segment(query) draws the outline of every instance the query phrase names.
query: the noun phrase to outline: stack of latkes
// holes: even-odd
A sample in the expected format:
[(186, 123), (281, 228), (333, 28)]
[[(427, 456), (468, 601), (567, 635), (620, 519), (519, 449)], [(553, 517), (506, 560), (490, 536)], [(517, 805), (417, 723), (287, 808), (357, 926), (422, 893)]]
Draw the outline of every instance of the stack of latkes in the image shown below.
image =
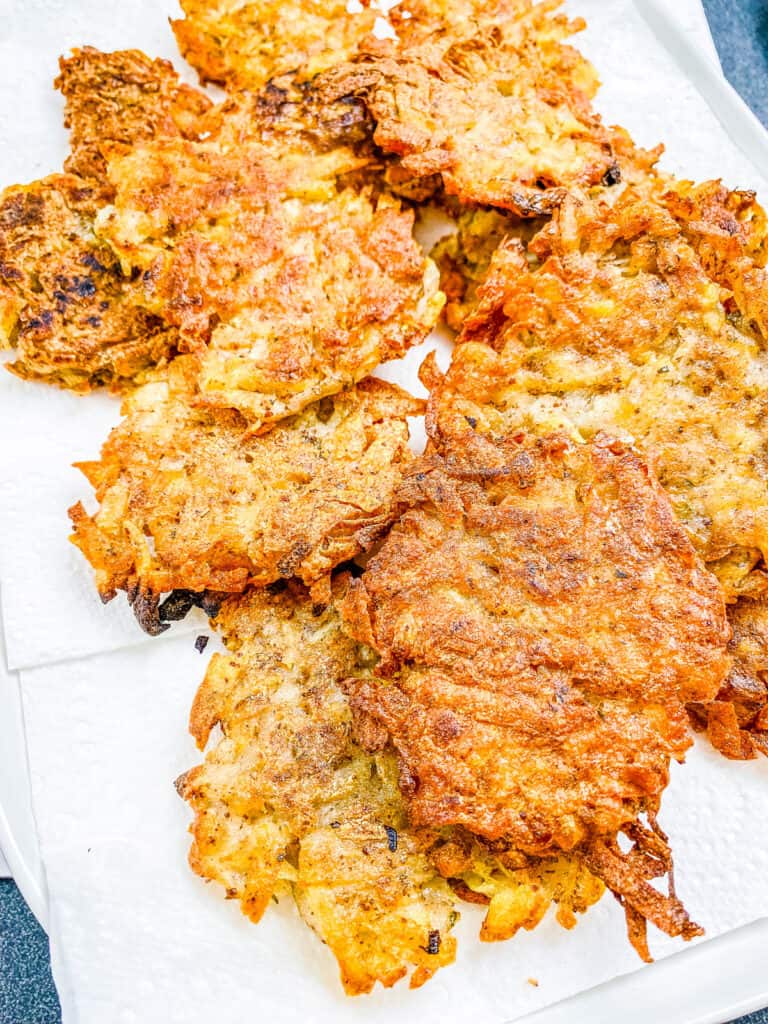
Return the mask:
[[(123, 395), (122, 420), (106, 441), (99, 461), (79, 464), (99, 502), (95, 514), (73, 507), (74, 541), (91, 564), (104, 602), (123, 590), (146, 632), (157, 635), (195, 606), (205, 609), (227, 652), (214, 654), (191, 711), (191, 730), (206, 758), (176, 782), (194, 812), (190, 864), (203, 878), (219, 882), (255, 923), (284, 894), (335, 955), (349, 994), (408, 977), (415, 988), (456, 957), (453, 928), (462, 900), (486, 906), (480, 938), (497, 941), (538, 925), (552, 904), (566, 929), (609, 889), (624, 908), (631, 945), (648, 961), (647, 922), (685, 940), (701, 933), (674, 892), (671, 851), (657, 818), (672, 758), (682, 762), (695, 726), (730, 759), (768, 753), (768, 358), (768, 226), (753, 193), (675, 179), (655, 168), (663, 148), (640, 150), (622, 128), (605, 126), (591, 105), (599, 85), (593, 67), (565, 40), (585, 26), (558, 13), (559, 0), (405, 0), (388, 15), (360, 3), (183, 1), (185, 19), (172, 23), (183, 55), (206, 82), (227, 90), (221, 103), (180, 81), (170, 64), (135, 51), (102, 53), (86, 46), (59, 62), (72, 148), (61, 173), (5, 190), (0, 201), (0, 340), (15, 350), (12, 373), (84, 392), (103, 385)], [(426, 402), (369, 375), (425, 340), (442, 315), (457, 338), (445, 373), (428, 354), (421, 367)], [(456, 223), (428, 257), (412, 234), (416, 219), (437, 208)], [(426, 414), (427, 450), (411, 454), (407, 419)]]

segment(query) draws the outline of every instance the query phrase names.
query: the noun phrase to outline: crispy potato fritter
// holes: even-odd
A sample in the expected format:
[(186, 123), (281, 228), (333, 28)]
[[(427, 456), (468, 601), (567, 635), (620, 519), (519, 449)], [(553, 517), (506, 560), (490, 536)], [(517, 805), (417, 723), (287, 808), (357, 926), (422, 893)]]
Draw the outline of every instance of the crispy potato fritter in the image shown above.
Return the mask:
[(317, 0), (291, 0), (287, 3), (273, 0), (254, 0), (233, 4), (228, 0), (181, 0), (185, 18), (171, 22), (182, 55), (198, 72), (202, 81), (240, 89), (258, 89), (273, 77), (299, 69), (304, 77), (310, 77), (355, 53), (360, 42), (372, 32), (378, 13), (365, 2), (357, 13), (349, 13), (346, 0), (322, 3)]
[(375, 142), (386, 152), (398, 156), (395, 180), (424, 179), (439, 174), (446, 192), (465, 201), (498, 206), (528, 217), (547, 214), (562, 200), (565, 188), (618, 180), (618, 168), (609, 132), (589, 104), (597, 88), (597, 76), (589, 63), (563, 40), (585, 26), (582, 20), (550, 15), (559, 2), (499, 4), (494, 16), (480, 15), (450, 26), (450, 32), (436, 32), (384, 48), (379, 55), (362, 55), (358, 61), (332, 69), (317, 86), (332, 99), (347, 93), (363, 97), (376, 123)]
[[(356, 637), (382, 656), (373, 678), (356, 682), (350, 701), (363, 729), (369, 719), (386, 729), (401, 756), (401, 787), (408, 796), (411, 821), (418, 826), (460, 826), (531, 856), (582, 850), (588, 870), (602, 878), (625, 902), (632, 940), (644, 957), (644, 918), (676, 936), (698, 933), (674, 895), (663, 897), (649, 885), (643, 866), (663, 875), (671, 862), (660, 832), (640, 826), (638, 815), (654, 815), (667, 782), (670, 757), (681, 759), (690, 744), (684, 702), (713, 699), (729, 667), (725, 608), (718, 583), (702, 566), (657, 482), (633, 450), (603, 436), (588, 444), (575, 444), (560, 434), (536, 439), (523, 434), (489, 437), (475, 431), (470, 415), (436, 424), (433, 407), (430, 450), (408, 470), (399, 498), (407, 509), (344, 602), (343, 611)], [(622, 854), (615, 839), (622, 830), (637, 844), (635, 854)]]
[(98, 229), (120, 255), (126, 272), (140, 272), (144, 306), (178, 328), (186, 348), (200, 353), (199, 391), (206, 403), (238, 409), (257, 427), (277, 420), (367, 375), (383, 360), (402, 356), (410, 346), (423, 340), (436, 321), (443, 303), (437, 271), (412, 238), (413, 212), (402, 209), (398, 200), (366, 190), (337, 189), (335, 154), (298, 168), (292, 160), (287, 168), (257, 143), (223, 151), (219, 144), (176, 141), (135, 148), (110, 164), (110, 178), (116, 189), (115, 205), (103, 211)]
[(151, 383), (136, 391), (124, 406), (125, 419), (111, 434), (98, 461), (77, 464), (94, 488), (101, 508), (90, 517), (80, 503), (69, 512), (75, 525), (73, 540), (96, 570), (97, 588), (105, 601), (125, 589), (143, 626), (153, 633), (165, 628), (156, 616), (159, 596), (173, 590), (240, 592), (250, 584), (264, 585), (296, 575), (322, 592), (332, 567), (366, 550), (396, 516), (393, 493), (410, 458), (406, 416), (419, 414), (423, 404), (391, 384), (371, 379), (307, 408), (298, 416), (284, 420), (265, 435), (253, 436), (246, 421), (234, 410), (211, 410), (194, 402), (187, 376), (195, 376), (194, 358), (182, 356), (171, 365), (166, 380)]
[(0, 198), (0, 347), (16, 348), (17, 359), (7, 367), (22, 378), (42, 380), (84, 392), (101, 383), (118, 387), (141, 378), (148, 370), (174, 352), (177, 332), (159, 317), (136, 304), (133, 284), (123, 276), (116, 256), (94, 233), (91, 211), (94, 201), (93, 185), (72, 175), (54, 175), (29, 185), (8, 187)]
[(513, 240), (497, 249), (475, 313), (465, 322), (451, 377), (494, 380), (496, 403), (479, 414), (486, 431), (526, 429), (541, 433), (562, 429), (576, 440), (589, 440), (603, 429), (638, 445), (648, 457), (697, 549), (721, 582), (729, 600), (763, 591), (768, 579), (761, 566), (768, 548), (768, 466), (764, 455), (768, 441), (768, 358), (764, 338), (727, 290), (709, 276), (677, 220), (649, 195), (629, 189), (612, 204), (571, 198), (525, 250)]
[[(369, 991), (377, 981), (390, 987), (411, 969), (410, 986), (417, 987), (455, 958), (456, 940), (451, 934), (458, 899), (488, 906), (480, 939), (499, 942), (538, 925), (553, 902), (558, 903), (557, 920), (566, 929), (602, 895), (604, 886), (579, 859), (563, 856), (543, 860), (489, 849), (463, 831), (416, 829), (409, 825), (392, 748), (366, 753), (353, 737), (352, 716), (345, 693), (350, 680), (369, 676), (377, 658), (371, 649), (353, 641), (345, 631), (333, 604), (319, 608), (295, 581), (279, 591), (254, 591), (226, 599), (212, 624), (221, 631), (228, 653), (215, 655), (194, 701), (189, 728), (203, 750), (217, 724), (223, 735), (209, 749), (204, 763), (184, 775), (176, 785), (195, 813), (190, 864), (201, 877), (221, 883), (254, 922), (260, 921), (272, 898), (291, 891), (302, 916), (337, 957), (345, 990), (351, 995)], [(334, 582), (334, 598), (344, 596), (350, 578), (342, 573)]]
[(114, 193), (106, 175), (108, 157), (128, 151), (139, 141), (162, 137), (195, 137), (198, 121), (212, 105), (206, 96), (182, 84), (168, 61), (151, 60), (139, 51), (104, 53), (86, 46), (61, 59), (57, 86), (66, 98), (65, 125), (71, 129), (72, 152), (64, 164), (69, 174), (54, 175), (26, 186), (12, 186), (0, 197), (0, 343), (18, 349), (18, 359), (8, 367), (20, 376), (83, 391), (105, 383), (119, 389), (141, 382), (147, 371), (176, 352), (177, 329), (166, 321), (162, 310), (150, 311), (143, 306), (130, 269), (124, 275), (115, 252), (94, 232), (94, 217)]
[(199, 132), (199, 120), (211, 107), (211, 101), (202, 93), (180, 82), (171, 64), (163, 59), (152, 60), (140, 51), (131, 50), (106, 53), (91, 47), (83, 47), (60, 59), (60, 73), (54, 83), (66, 99), (65, 126), (70, 129), (72, 153), (64, 163), (65, 170), (100, 185), (100, 199), (109, 200), (110, 191), (106, 176), (107, 160), (114, 154), (127, 151), (138, 142), (160, 137), (196, 138)]
[(431, 836), (408, 828), (392, 753), (367, 754), (351, 739), (351, 715), (339, 682), (365, 671), (371, 654), (345, 636), (333, 605), (319, 610), (302, 587), (292, 583), (282, 593), (252, 592), (226, 601), (213, 624), (221, 631), (229, 653), (215, 655), (191, 711), (191, 730), (202, 750), (217, 723), (224, 736), (209, 750), (204, 764), (188, 772), (177, 785), (195, 812), (190, 863), (200, 876), (220, 882), (254, 922), (260, 920), (273, 895), (291, 890), (301, 914), (336, 956), (348, 994), (368, 993), (377, 981), (390, 987), (413, 968), (409, 983), (416, 988), (454, 959), (456, 942), (450, 932), (456, 916), (452, 891), (426, 858)]
[[(415, 822), (436, 825), (461, 824), (492, 840), (506, 837), (531, 855), (571, 849), (596, 834), (614, 833), (646, 806), (654, 810), (666, 781), (669, 756), (682, 756), (689, 744), (682, 701), (716, 693), (728, 667), (725, 646), (728, 635), (724, 605), (715, 580), (701, 567), (662, 493), (636, 455), (615, 441), (580, 446), (557, 438), (477, 444), (475, 460), (453, 445), (430, 455), (410, 469), (400, 495), (410, 507), (369, 566), (347, 607), (355, 632), (381, 654), (385, 682), (361, 685), (356, 700), (389, 727), (413, 777), (411, 804)], [(535, 758), (525, 737), (537, 736)]]
[[(440, 270), (442, 289), (446, 296), (444, 318), (449, 327), (458, 333), (462, 328), (464, 321), (477, 305), (479, 288), (487, 277), (494, 253), (506, 239), (516, 239), (526, 246), (547, 223), (546, 217), (522, 218), (506, 211), (492, 208), (459, 206), (455, 232), (437, 241), (430, 254)], [(640, 182), (643, 188), (661, 189), (662, 178), (653, 172), (653, 164), (661, 151), (648, 152), (638, 149), (620, 129), (614, 127), (614, 151), (618, 156), (622, 183)], [(614, 198), (621, 194), (621, 188), (608, 190), (599, 185), (590, 194)]]

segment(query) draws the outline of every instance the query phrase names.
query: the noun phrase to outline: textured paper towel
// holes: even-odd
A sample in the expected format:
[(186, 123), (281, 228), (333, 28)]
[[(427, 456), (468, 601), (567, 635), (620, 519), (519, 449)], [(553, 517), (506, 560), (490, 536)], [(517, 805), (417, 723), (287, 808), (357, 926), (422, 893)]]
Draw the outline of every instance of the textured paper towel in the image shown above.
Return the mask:
[(44, 878), (33, 814), (19, 680), (18, 674), (7, 669), (3, 640), (0, 634), (0, 854), (0, 877), (12, 874), (33, 912), (41, 920), (45, 919), (46, 903)]
[[(370, 1024), (396, 1019), (403, 1024), (477, 1020), (496, 1024), (641, 966), (624, 937), (623, 913), (608, 895), (567, 933), (549, 916), (536, 931), (497, 945), (479, 944), (477, 908), (462, 908), (459, 960), (415, 993), (401, 986), (352, 1001), (342, 995), (332, 955), (298, 918), (288, 899), (270, 909), (259, 926), (248, 923), (235, 903), (226, 903), (221, 890), (198, 879), (186, 868), (188, 809), (173, 790), (172, 780), (199, 760), (185, 727), (186, 712), (206, 664), (188, 637), (21, 673), (35, 812), (50, 892), (51, 934), (57, 963), (56, 976), (75, 997), (65, 1008), (65, 1024), (237, 1024), (255, 1014), (272, 1024), (305, 1021), (339, 1024), (364, 1018)], [(684, 768), (675, 768), (660, 822), (670, 833), (676, 858), (678, 891), (710, 937), (768, 913), (768, 792), (765, 762), (731, 765), (701, 743)], [(652, 949), (658, 957), (678, 950), (683, 945), (652, 932)], [(528, 977), (538, 978), (539, 988), (527, 984)]]
[[(118, 403), (108, 395), (94, 394), (84, 397), (56, 389), (21, 381), (6, 372), (0, 372), (0, 404), (6, 436), (0, 454), (0, 580), (3, 585), (3, 615), (9, 668), (30, 666), (147, 641), (122, 595), (106, 606), (101, 603), (89, 564), (67, 538), (71, 528), (66, 511), (77, 499), (92, 499), (92, 489), (71, 462), (98, 457), (100, 445), (118, 418)], [(184, 633), (206, 623), (200, 614), (173, 627)]]
[[(66, 510), (74, 501), (91, 493), (86, 481), (69, 466), (73, 460), (94, 457), (118, 414), (116, 401), (104, 395), (77, 396), (19, 381), (0, 371), (0, 403), (8, 428), (0, 456), (0, 576), (6, 597), (4, 622), (10, 667), (31, 666), (145, 642), (121, 595), (105, 608), (97, 598), (89, 566), (66, 540), (69, 529)], [(86, 42), (107, 49), (138, 46), (153, 54), (179, 59), (165, 18), (175, 10), (154, 0), (128, 0), (118, 4), (95, 0), (4, 0), (4, 30), (0, 39), (0, 172), (2, 182), (23, 181), (56, 170), (66, 152), (66, 135), (61, 125), (62, 99), (50, 88), (58, 53)], [(590, 28), (577, 42), (596, 63), (604, 83), (599, 104), (607, 119), (627, 125), (642, 143), (653, 146), (662, 138), (668, 143), (668, 167), (698, 177), (721, 175), (731, 184), (761, 185), (693, 88), (685, 81), (628, 1), (607, 4), (599, 0), (574, 0), (570, 9), (589, 18)], [(401, 364), (392, 364), (381, 373), (421, 394), (415, 370), (432, 340)], [(712, 52), (708, 33), (691, 4), (681, 4), (679, 13), (689, 31), (697, 28)], [(172, 627), (177, 633), (201, 628), (199, 620)]]
[[(22, 672), (36, 814), (51, 893), (54, 966), (68, 1024), (237, 1022), (255, 1012), (269, 1021), (326, 1021), (399, 1019), (418, 1022), (507, 1019), (639, 966), (626, 944), (620, 909), (605, 898), (570, 934), (551, 921), (505, 945), (482, 946), (474, 939), (479, 917), (470, 907), (462, 913), (460, 962), (414, 994), (401, 989), (352, 1002), (340, 996), (333, 959), (286, 905), (273, 909), (258, 928), (185, 869), (187, 811), (170, 786), (173, 778), (197, 759), (182, 723), (205, 664), (184, 636), (120, 652)], [(731, 765), (699, 746), (684, 769), (676, 770), (661, 818), (675, 845), (680, 893), (711, 936), (768, 913), (766, 763)], [(609, 118), (626, 124), (648, 145), (663, 137), (670, 143), (669, 166), (692, 175), (722, 174), (729, 182), (762, 185), (628, 5), (583, 1), (570, 5), (594, 23), (582, 44), (597, 63), (605, 83), (602, 106)], [(125, 6), (113, 15), (87, 0), (77, 10), (98, 27), (86, 37), (103, 45), (127, 45), (104, 25), (125, 17)], [(130, 5), (131, 44), (149, 45), (158, 10), (149, 4)], [(29, 635), (16, 647), (20, 661), (46, 657), (48, 639)], [(56, 39), (63, 8), (50, 6), (42, 40)], [(45, 418), (57, 444), (60, 435), (48, 391)], [(660, 956), (681, 947), (654, 934), (653, 950)], [(22, 588), (29, 583), (20, 560), (7, 580)], [(27, 540), (38, 511), (28, 508), (25, 529), (14, 536)], [(26, 467), (24, 430), (19, 430), (17, 469)], [(29, 428), (42, 407), (38, 406), (20, 426)], [(27, 19), (42, 4), (24, 4)], [(60, 652), (72, 630), (61, 629)], [(527, 984), (528, 976), (540, 979), (537, 990)]]
[[(6, 811), (5, 804), (7, 797), (11, 795), (10, 790), (6, 793), (4, 783), (13, 771), (18, 772), (22, 766), (26, 783), (26, 758), (17, 756), (14, 750), (13, 762), (6, 765), (0, 752), (0, 878), (10, 877), (11, 873), (3, 851), (3, 845), (9, 843), (11, 838), (11, 828), (7, 821), (8, 816)], [(18, 677), (8, 671), (2, 639), (0, 635), (0, 707), (5, 707), (2, 703), (4, 697), (11, 687), (18, 687)], [(4, 751), (6, 743), (0, 744), (0, 750)], [(0, 716), (0, 722), (4, 722)], [(2, 735), (5, 740), (4, 731)]]

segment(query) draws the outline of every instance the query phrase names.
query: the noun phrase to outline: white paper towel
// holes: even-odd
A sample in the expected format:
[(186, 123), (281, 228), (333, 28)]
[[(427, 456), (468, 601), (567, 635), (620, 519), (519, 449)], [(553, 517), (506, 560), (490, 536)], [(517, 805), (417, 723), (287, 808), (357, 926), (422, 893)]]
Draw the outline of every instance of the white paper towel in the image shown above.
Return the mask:
[[(14, 379), (0, 371), (0, 404), (7, 426), (0, 456), (0, 577), (6, 597), (5, 629), (10, 667), (31, 666), (145, 642), (121, 595), (105, 608), (95, 593), (91, 571), (78, 551), (66, 542), (69, 526), (65, 510), (78, 498), (90, 496), (90, 487), (70, 465), (74, 460), (95, 457), (109, 428), (117, 419), (117, 403), (105, 395), (76, 396)], [(149, 53), (178, 59), (166, 19), (174, 10), (153, 0), (125, 0), (121, 4), (94, 0), (81, 0), (75, 5), (59, 0), (4, 0), (4, 28), (0, 40), (0, 176), (5, 182), (23, 181), (57, 169), (66, 152), (66, 137), (61, 125), (61, 102), (50, 86), (59, 53), (74, 45), (93, 44), (107, 49), (140, 45)], [(700, 178), (722, 175), (729, 184), (764, 185), (639, 17), (629, 0), (609, 4), (599, 0), (573, 0), (569, 9), (588, 18), (591, 27), (575, 41), (595, 61), (604, 84), (598, 104), (608, 120), (626, 124), (642, 144), (668, 143), (667, 167)], [(415, 370), (430, 342), (401, 365), (392, 364), (381, 374), (419, 391)], [(689, 31), (701, 22), (687, 2), (678, 8)], [(200, 628), (198, 621), (172, 627), (178, 633)]]
[(31, 909), (41, 922), (45, 920), (47, 904), (44, 876), (33, 813), (19, 679), (17, 674), (7, 670), (3, 641), (0, 634), (0, 851), (4, 855), (0, 860), (0, 877), (12, 874)]
[[(472, 907), (461, 909), (459, 960), (415, 993), (401, 987), (352, 1000), (342, 994), (333, 957), (298, 918), (288, 899), (269, 910), (258, 927), (249, 923), (218, 887), (202, 883), (186, 866), (190, 812), (174, 791), (172, 780), (200, 758), (184, 728), (190, 702), (207, 663), (189, 637), (21, 673), (35, 810), (50, 894), (51, 936), (60, 979), (75, 996), (65, 1009), (65, 1024), (239, 1024), (255, 1015), (271, 1024), (303, 1022), (330, 1024), (357, 1021), (431, 1024), (475, 1020), (496, 1024), (641, 966), (625, 937), (623, 913), (608, 895), (567, 933), (549, 916), (537, 930), (493, 946), (477, 940), (480, 915)], [(678, 892), (710, 937), (768, 913), (768, 770), (764, 761), (733, 766), (700, 743), (684, 768), (675, 768), (661, 818), (676, 854)], [(650, 945), (658, 957), (678, 950), (684, 945), (653, 932)]]
[[(9, 668), (14, 669), (144, 642), (148, 639), (137, 624), (122, 594), (108, 605), (101, 604), (90, 565), (68, 539), (71, 527), (66, 510), (80, 498), (94, 507), (91, 487), (71, 462), (97, 458), (102, 441), (118, 418), (118, 402), (104, 393), (83, 396), (19, 380), (6, 372), (0, 372), (0, 396), (5, 438), (0, 455), (0, 579), (3, 585), (3, 615)], [(200, 613), (173, 627), (178, 632), (188, 632), (206, 623)]]
[[(479, 915), (470, 907), (462, 912), (459, 961), (414, 994), (399, 988), (354, 1001), (341, 996), (332, 957), (284, 903), (255, 928), (215, 889), (200, 882), (185, 868), (188, 812), (171, 787), (172, 779), (198, 759), (184, 728), (188, 707), (207, 660), (196, 653), (186, 635), (76, 662), (23, 671), (22, 678), (36, 813), (51, 895), (54, 970), (67, 1024), (237, 1023), (256, 1014), (271, 1022), (398, 1019), (449, 1024), (467, 1018), (500, 1023), (639, 966), (626, 942), (621, 911), (607, 897), (568, 934), (549, 919), (535, 932), (496, 946), (480, 945), (476, 938)], [(661, 819), (674, 844), (680, 894), (711, 937), (768, 913), (768, 771), (765, 762), (732, 765), (699, 744), (684, 769), (675, 769)], [(593, 22), (581, 45), (597, 63), (605, 83), (602, 106), (610, 120), (619, 120), (650, 146), (663, 136), (671, 151), (668, 166), (696, 177), (720, 174), (730, 183), (763, 186), (626, 2), (576, 1), (570, 7)], [(98, 637), (96, 616), (60, 624), (61, 600), (46, 613), (47, 631), (22, 633), (18, 615), (8, 632), (20, 665), (77, 652), (124, 645), (125, 635)], [(39, 509), (14, 505), (26, 526), (0, 548), (0, 571), (10, 599), (42, 612), (38, 561), (7, 558), (6, 551), (35, 532)], [(45, 428), (28, 449), (24, 429), (46, 422), (51, 444), (61, 436), (49, 396), (45, 412), (34, 387), (15, 409), (21, 429), (13, 431), (16, 473), (44, 465)], [(128, 4), (132, 35), (115, 40), (104, 23), (116, 19), (93, 0), (84, 0), (77, 13), (96, 26), (88, 38), (104, 45), (145, 45), (158, 16), (155, 3)], [(43, 11), (53, 23), (23, 41), (61, 39), (55, 20), (68, 20), (72, 11), (36, 0), (22, 5), (13, 1), (26, 20)], [(652, 948), (658, 957), (679, 949), (681, 944), (654, 934)], [(0, 84), (0, 110), (13, 105)], [(0, 54), (0, 76), (4, 74), (11, 48)], [(9, 527), (0, 509), (0, 533)], [(8, 489), (23, 496), (23, 482)]]

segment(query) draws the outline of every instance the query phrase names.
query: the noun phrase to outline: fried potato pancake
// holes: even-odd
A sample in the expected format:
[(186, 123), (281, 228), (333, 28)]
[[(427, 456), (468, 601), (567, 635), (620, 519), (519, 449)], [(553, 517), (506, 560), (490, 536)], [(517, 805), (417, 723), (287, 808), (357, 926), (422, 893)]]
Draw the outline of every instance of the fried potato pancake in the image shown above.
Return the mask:
[(376, 23), (390, 21), (389, 31), (383, 23), (385, 37), (395, 33), (399, 40), (422, 43), (436, 35), (456, 38), (478, 29), (478, 23), (531, 5), (527, 0), (496, 0), (490, 4), (475, 0), (409, 0), (383, 15), (381, 9), (365, 0), (358, 3), (338, 2), (322, 5), (315, 0), (293, 0), (287, 5), (268, 0), (252, 0), (235, 5), (227, 0), (212, 3), (199, 0), (180, 0), (185, 17), (170, 22), (183, 56), (198, 71), (201, 81), (214, 83), (236, 92), (260, 89), (273, 80), (289, 73), (306, 82), (319, 73), (370, 49), (377, 50)]
[(72, 538), (96, 571), (96, 582), (103, 601), (113, 598), (117, 590), (125, 590), (142, 625), (152, 633), (167, 628), (158, 620), (157, 607), (161, 594), (178, 589), (237, 593), (250, 584), (264, 585), (296, 575), (322, 592), (331, 568), (368, 548), (396, 516), (393, 493), (410, 458), (406, 417), (420, 413), (423, 404), (393, 385), (372, 378), (311, 406), (260, 436), (253, 436), (246, 421), (234, 410), (210, 409), (195, 403), (190, 380), (196, 373), (193, 357), (180, 357), (170, 365), (166, 380), (153, 381), (135, 392), (124, 404), (125, 419), (113, 430), (98, 461), (77, 464), (94, 488), (100, 507), (91, 517), (79, 503), (69, 511), (76, 529)]
[[(376, 654), (348, 637), (333, 605), (316, 606), (305, 588), (293, 580), (282, 589), (254, 590), (225, 600), (211, 625), (221, 631), (228, 653), (214, 655), (193, 706), (189, 727), (202, 750), (218, 725), (222, 736), (209, 749), (204, 763), (182, 776), (177, 786), (194, 811), (190, 863), (196, 874), (224, 885), (228, 898), (239, 899), (244, 913), (258, 923), (273, 898), (290, 891), (301, 914), (336, 956), (347, 993), (369, 992), (377, 981), (390, 987), (411, 969), (410, 986), (417, 987), (455, 958), (456, 939), (449, 933), (457, 918), (456, 899), (488, 905), (480, 939), (497, 942), (538, 925), (553, 902), (558, 903), (557, 920), (566, 928), (600, 898), (605, 887), (579, 860), (564, 855), (543, 860), (503, 851), (495, 854), (467, 833), (412, 828), (399, 787), (396, 757), (391, 748), (368, 753), (354, 740), (351, 710), (344, 692), (348, 679), (369, 675)], [(344, 573), (334, 583), (334, 597), (342, 597), (349, 579)]]
[(733, 666), (715, 701), (705, 704), (699, 703), (688, 706), (695, 727), (705, 729), (711, 744), (728, 758), (740, 760), (755, 758), (760, 751), (768, 756), (768, 598), (762, 596), (756, 600), (743, 599), (728, 608), (729, 621), (734, 632), (729, 648), (733, 658)]
[(203, 82), (211, 82), (237, 90), (261, 88), (269, 79), (287, 72), (299, 71), (307, 78), (353, 55), (364, 38), (372, 32), (379, 13), (368, 6), (367, 0), (354, 12), (349, 12), (346, 0), (324, 3), (313, 0), (291, 0), (287, 3), (273, 0), (253, 0), (234, 4), (229, 0), (180, 0), (185, 17), (171, 22), (181, 54), (198, 72)]
[(91, 211), (96, 193), (91, 183), (72, 175), (54, 175), (25, 186), (11, 186), (0, 195), (0, 347), (16, 348), (17, 360), (6, 367), (22, 378), (42, 380), (83, 392), (103, 383), (119, 387), (142, 378), (148, 370), (174, 353), (177, 332), (158, 316), (134, 303), (134, 286), (122, 274), (117, 257), (94, 234)]
[[(407, 471), (399, 496), (406, 510), (345, 600), (342, 610), (356, 638), (382, 656), (374, 677), (356, 682), (350, 698), (356, 716), (385, 727), (401, 757), (401, 787), (408, 796), (410, 820), (416, 826), (459, 826), (532, 856), (572, 851), (625, 902), (632, 941), (645, 958), (644, 919), (675, 935), (698, 933), (673, 893), (662, 897), (647, 880), (668, 870), (672, 860), (661, 833), (640, 826), (639, 814), (655, 815), (667, 782), (670, 757), (681, 759), (690, 744), (684, 702), (713, 699), (729, 667), (726, 610), (718, 583), (703, 567), (657, 481), (633, 449), (603, 436), (579, 445), (558, 434), (536, 439), (523, 433), (485, 437), (458, 413), (455, 421), (431, 422), (429, 452)], [(623, 855), (616, 839), (621, 830), (637, 845)]]
[(443, 302), (436, 269), (412, 237), (413, 212), (402, 208), (399, 201), (371, 189), (337, 188), (338, 152), (323, 153), (300, 170), (292, 159), (286, 167), (260, 144), (224, 149), (218, 144), (174, 140), (139, 146), (110, 164), (109, 173), (116, 190), (115, 204), (99, 218), (99, 231), (119, 254), (126, 272), (139, 272), (145, 307), (179, 329), (185, 347), (200, 354), (199, 392), (205, 402), (239, 410), (257, 428), (301, 410), (309, 403), (363, 378), (383, 360), (402, 356), (411, 345), (422, 342), (436, 321)]
[(127, 151), (139, 141), (159, 137), (195, 137), (199, 120), (212, 105), (205, 95), (181, 83), (168, 61), (151, 60), (139, 51), (105, 53), (87, 46), (62, 59), (56, 84), (66, 98), (65, 124), (71, 130), (72, 152), (65, 162), (67, 172), (6, 190), (0, 198), (0, 343), (18, 349), (19, 359), (8, 367), (20, 376), (83, 391), (104, 383), (120, 388), (141, 382), (147, 371), (175, 353), (178, 332), (159, 315), (136, 302), (141, 297), (129, 274), (124, 275), (113, 251), (94, 233), (94, 219), (100, 207), (114, 196), (106, 174), (107, 155)]
[(350, 707), (338, 683), (365, 670), (372, 654), (349, 639), (333, 606), (318, 608), (302, 586), (290, 583), (281, 593), (254, 591), (225, 601), (213, 624), (222, 631), (228, 653), (214, 655), (194, 703), (189, 727), (202, 750), (216, 724), (223, 735), (209, 750), (203, 763), (179, 779), (179, 790), (195, 811), (190, 866), (203, 878), (220, 882), (253, 921), (259, 921), (274, 895), (291, 890), (302, 916), (335, 954), (347, 994), (368, 993), (378, 981), (388, 988), (411, 971), (410, 985), (417, 988), (455, 957), (456, 940), (450, 933), (456, 917), (453, 893), (426, 857), (432, 837), (407, 826), (393, 753), (366, 754), (352, 739)]
[[(709, 274), (675, 218), (648, 194), (628, 188), (614, 203), (571, 197), (526, 249), (513, 240), (497, 249), (476, 310), (465, 322), (449, 378), (456, 381), (459, 406), (467, 376), (478, 382), (480, 409), (476, 414), (483, 432), (522, 430), (545, 433), (560, 429), (576, 440), (589, 440), (603, 430), (638, 445), (650, 461), (699, 553), (719, 578), (730, 601), (765, 590), (768, 579), (761, 566), (768, 547), (768, 465), (765, 454), (768, 437), (768, 361), (764, 337), (723, 288)], [(482, 397), (482, 380), (495, 392), (492, 408)], [(453, 401), (450, 381), (441, 393), (446, 407)]]
[[(440, 270), (442, 291), (447, 295), (443, 315), (448, 326), (456, 332), (460, 331), (467, 316), (474, 310), (478, 300), (478, 288), (486, 279), (495, 250), (508, 238), (515, 238), (526, 246), (546, 224), (547, 218), (521, 218), (507, 211), (484, 207), (471, 207), (458, 211), (456, 232), (439, 240), (430, 254)], [(620, 128), (612, 128), (620, 175), (616, 185), (634, 183), (643, 188), (662, 191), (662, 178), (652, 167), (663, 149), (648, 151), (637, 148), (626, 133)], [(622, 187), (599, 185), (589, 192), (608, 201), (614, 201), (623, 191)]]
[(330, 70), (315, 86), (332, 100), (344, 95), (362, 96), (376, 124), (375, 141), (385, 152), (398, 156), (398, 179), (425, 179), (438, 174), (447, 193), (463, 201), (497, 206), (527, 217), (546, 214), (562, 200), (565, 189), (616, 180), (619, 174), (610, 133), (589, 105), (598, 85), (593, 67), (563, 40), (585, 26), (583, 20), (550, 15), (561, 4), (549, 1), (539, 4), (520, 2), (498, 5), (497, 17), (484, 15), (409, 43), (408, 38), (375, 55), (362, 54), (356, 61)]
[(198, 138), (199, 120), (213, 105), (205, 94), (181, 82), (171, 63), (160, 59), (152, 60), (139, 50), (129, 50), (106, 53), (87, 46), (74, 49), (69, 57), (59, 58), (60, 72), (54, 83), (66, 99), (65, 126), (70, 130), (72, 152), (65, 162), (65, 170), (99, 186), (98, 198), (107, 201), (112, 197), (106, 175), (107, 159), (114, 153), (127, 151), (138, 142), (156, 138)]
[(660, 488), (635, 452), (612, 440), (577, 446), (562, 437), (489, 440), (478, 437), (430, 454), (409, 469), (399, 495), (409, 508), (351, 590), (345, 609), (356, 635), (382, 655), (381, 679), (358, 687), (356, 704), (384, 722), (403, 756), (414, 822), (439, 826), (460, 824), (491, 840), (510, 837), (516, 847), (533, 855), (571, 849), (595, 835), (613, 834), (646, 806), (655, 810), (666, 779), (669, 756), (681, 757), (689, 745), (682, 701), (715, 694), (728, 668), (726, 611), (716, 581), (702, 568)]

